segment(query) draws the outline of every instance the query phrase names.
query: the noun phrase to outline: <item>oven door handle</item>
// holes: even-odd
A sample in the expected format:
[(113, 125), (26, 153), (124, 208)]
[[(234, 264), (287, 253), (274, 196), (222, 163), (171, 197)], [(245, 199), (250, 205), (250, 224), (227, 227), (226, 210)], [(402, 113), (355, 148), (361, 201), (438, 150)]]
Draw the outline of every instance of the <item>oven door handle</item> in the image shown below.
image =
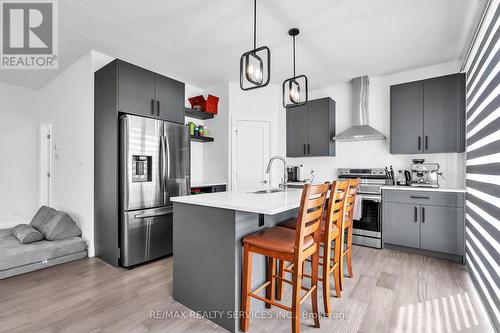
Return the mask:
[(362, 200), (366, 200), (376, 202), (381, 202), (381, 199), (379, 195), (372, 195), (358, 194), (358, 198), (359, 196)]

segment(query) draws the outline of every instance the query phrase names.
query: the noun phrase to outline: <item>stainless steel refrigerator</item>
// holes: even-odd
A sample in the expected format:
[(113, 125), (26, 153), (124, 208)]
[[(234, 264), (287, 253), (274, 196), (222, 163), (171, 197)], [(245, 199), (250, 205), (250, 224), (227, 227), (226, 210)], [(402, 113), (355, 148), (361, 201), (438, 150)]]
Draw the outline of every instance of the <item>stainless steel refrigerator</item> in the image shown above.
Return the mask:
[(171, 197), (186, 195), (190, 187), (190, 147), (189, 132), (186, 126), (179, 124), (136, 116), (125, 115), (120, 118), (121, 125), (120, 152), (121, 204), (120, 239), (120, 258), (122, 266), (129, 267), (167, 255), (172, 254), (173, 232), (173, 213)]

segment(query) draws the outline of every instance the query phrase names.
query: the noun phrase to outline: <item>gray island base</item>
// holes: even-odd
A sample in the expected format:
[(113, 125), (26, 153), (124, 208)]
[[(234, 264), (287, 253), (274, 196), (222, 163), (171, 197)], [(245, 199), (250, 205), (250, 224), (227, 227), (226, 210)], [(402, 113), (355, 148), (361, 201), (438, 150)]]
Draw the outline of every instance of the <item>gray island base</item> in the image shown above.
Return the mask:
[[(241, 240), (244, 236), (278, 224), (290, 218), (297, 216), (301, 190), (289, 190), (285, 193), (259, 194), (236, 192), (229, 192), (174, 198), (173, 286), (173, 299), (190, 309), (203, 315), (208, 315), (210, 320), (231, 332), (238, 332), (241, 290), (242, 246)], [(264, 282), (266, 277), (266, 261), (264, 256), (252, 255), (252, 289), (256, 288)], [(263, 302), (252, 299), (251, 308), (252, 312), (265, 309)], [(240, 205), (241, 200), (251, 200)]]

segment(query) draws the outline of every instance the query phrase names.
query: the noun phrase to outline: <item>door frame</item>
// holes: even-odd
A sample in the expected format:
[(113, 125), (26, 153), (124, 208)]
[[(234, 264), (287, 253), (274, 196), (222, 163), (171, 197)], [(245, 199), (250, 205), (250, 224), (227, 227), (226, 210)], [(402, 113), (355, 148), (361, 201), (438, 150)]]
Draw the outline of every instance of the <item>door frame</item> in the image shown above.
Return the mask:
[(53, 132), (52, 123), (49, 122), (39, 123), (39, 206), (45, 205), (51, 207), (53, 200), (53, 194), (52, 190), (53, 186), (53, 153), (52, 145), (53, 139)]
[(268, 123), (269, 129), (269, 153), (271, 157), (273, 155), (272, 144), (272, 134), (274, 129), (274, 125), (271, 117), (263, 116), (236, 115), (235, 115), (231, 117), (230, 135), (231, 143), (230, 173), (231, 176), (230, 179), (229, 189), (235, 190), (236, 178), (236, 167), (237, 147), (236, 143), (237, 123), (239, 121), (245, 121), (264, 122)]

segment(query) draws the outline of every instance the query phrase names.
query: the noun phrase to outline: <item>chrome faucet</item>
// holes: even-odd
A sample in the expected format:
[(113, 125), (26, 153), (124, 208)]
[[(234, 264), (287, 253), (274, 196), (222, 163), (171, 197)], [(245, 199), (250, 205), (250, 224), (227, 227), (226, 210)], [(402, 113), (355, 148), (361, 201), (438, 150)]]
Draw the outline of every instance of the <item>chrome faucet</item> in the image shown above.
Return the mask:
[(280, 160), (283, 162), (284, 166), (283, 180), (282, 184), (279, 185), (279, 187), (284, 189), (286, 190), (288, 185), (287, 182), (287, 162), (285, 158), (281, 156), (277, 155), (275, 156), (274, 156), (269, 160), (266, 172), (266, 174), (270, 174), (272, 164), (274, 161), (279, 159)]

